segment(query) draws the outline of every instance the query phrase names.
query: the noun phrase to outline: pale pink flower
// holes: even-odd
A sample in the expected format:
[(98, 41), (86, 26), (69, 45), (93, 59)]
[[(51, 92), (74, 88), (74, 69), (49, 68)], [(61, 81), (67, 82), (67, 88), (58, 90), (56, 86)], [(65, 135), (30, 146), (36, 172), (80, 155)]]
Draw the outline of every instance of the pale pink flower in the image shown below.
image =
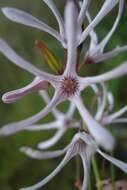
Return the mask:
[[(127, 45), (126, 45), (122, 47), (117, 46), (116, 48), (108, 52), (104, 52), (104, 50), (107, 44), (114, 33), (118, 25), (123, 12), (124, 4), (124, 0), (120, 0), (119, 3), (118, 15), (117, 16), (113, 25), (111, 29), (101, 42), (98, 41), (98, 36), (94, 29), (90, 31), (90, 40), (91, 38), (90, 46), (85, 56), (85, 63), (98, 63), (106, 60), (116, 56), (120, 53), (123, 52), (127, 51)], [(89, 13), (87, 10), (86, 15), (87, 17), (90, 24), (92, 21)]]
[(83, 166), (84, 174), (83, 182), (82, 185), (81, 190), (86, 190), (87, 188), (89, 177), (89, 173), (91, 161), (91, 156), (97, 152), (106, 159), (115, 165), (119, 168), (126, 173), (127, 173), (127, 164), (117, 159), (112, 157), (105, 153), (101, 151), (96, 143), (90, 135), (84, 132), (78, 132), (73, 138), (71, 142), (65, 149), (56, 151), (44, 152), (39, 151), (35, 151), (26, 147), (21, 149), (22, 152), (33, 158), (42, 159), (47, 158), (51, 158), (55, 157), (60, 156), (63, 154), (66, 154), (61, 162), (51, 174), (44, 179), (38, 183), (32, 186), (24, 188), (19, 189), (22, 190), (33, 190), (38, 189), (42, 187), (55, 177), (63, 168), (71, 159), (77, 155), (79, 155), (81, 158)]
[[(23, 130), (30, 131), (44, 131), (53, 130), (57, 130), (53, 137), (48, 140), (41, 142), (38, 144), (38, 148), (43, 149), (49, 148), (50, 147), (56, 144), (62, 137), (66, 132), (67, 130), (71, 128), (75, 129), (79, 128), (80, 124), (78, 120), (74, 120), (73, 118), (73, 114), (74, 114), (76, 108), (74, 104), (72, 103), (70, 103), (70, 105), (66, 113), (64, 113), (60, 111), (56, 108), (53, 108), (51, 111), (54, 117), (54, 120), (51, 122), (46, 123), (42, 124), (35, 124), (24, 127), (21, 126), (17, 127), (11, 125), (8, 130), (8, 127), (1, 129), (1, 135), (10, 135), (18, 132)], [(40, 91), (39, 93), (45, 103), (48, 104), (50, 101), (50, 99), (47, 92), (45, 91)]]
[[(111, 124), (121, 123), (125, 123), (127, 122), (127, 118), (125, 117), (121, 117), (126, 111), (127, 113), (127, 106), (122, 107), (121, 109), (115, 112), (113, 112), (114, 104), (114, 98), (113, 94), (109, 91), (107, 89), (105, 84), (101, 84), (102, 88), (102, 95), (100, 96), (98, 96), (97, 101), (97, 110), (95, 116), (94, 116), (96, 120), (100, 123), (105, 126)], [(94, 85), (93, 87), (96, 94), (99, 93), (99, 89)]]
[[(81, 22), (78, 21), (82, 19), (77, 19), (81, 12), (78, 14), (78, 9), (76, 5), (73, 0), (68, 0), (65, 7), (65, 14), (64, 12), (65, 17), (64, 21), (65, 31), (65, 37), (67, 44), (67, 60), (66, 67), (62, 75), (55, 75), (44, 72), (40, 70), (27, 61), (26, 61), (18, 55), (10, 48), (6, 42), (1, 39), (0, 42), (0, 51), (10, 60), (20, 67), (26, 70), (34, 75), (36, 80), (32, 84), (25, 88), (22, 94), (20, 89), (5, 95), (3, 98), (5, 102), (12, 102), (25, 94), (36, 89), (41, 91), (40, 87), (45, 88), (43, 86), (46, 82), (51, 84), (55, 89), (55, 93), (52, 99), (48, 105), (42, 110), (38, 113), (31, 117), (18, 122), (6, 125), (0, 130), (0, 135), (6, 135), (7, 131), (11, 130), (11, 128), (23, 128), (31, 125), (37, 122), (45, 116), (58, 104), (63, 101), (68, 100), (75, 104), (84, 122), (87, 126), (90, 132), (99, 144), (105, 148), (111, 150), (114, 145), (114, 141), (112, 135), (95, 120), (88, 111), (83, 104), (80, 97), (80, 94), (86, 87), (96, 83), (107, 81), (124, 75), (127, 73), (127, 62), (125, 62), (111, 71), (107, 72), (107, 73), (96, 76), (90, 77), (82, 77), (78, 76), (76, 71), (77, 57), (77, 47), (79, 43), (79, 38), (83, 43), (83, 41), (89, 33), (103, 18), (119, 1), (117, 0), (113, 1), (109, 0), (105, 1), (104, 5), (98, 14), (95, 18), (85, 30), (81, 35)], [(3, 8), (2, 10), (6, 16), (12, 20), (32, 26), (39, 28), (38, 24), (36, 23), (36, 19), (30, 16), (26, 13), (20, 12), (12, 8)], [(48, 6), (51, 8), (51, 5)]]
[[(67, 130), (72, 128), (74, 129), (78, 129), (80, 126), (80, 122), (78, 120), (74, 120), (73, 118), (73, 114), (74, 114), (76, 108), (74, 104), (72, 103), (70, 103), (70, 105), (66, 113), (64, 113), (60, 111), (56, 108), (53, 108), (51, 112), (53, 115), (55, 119), (55, 120), (49, 123), (43, 124), (37, 124), (29, 126), (24, 128), (24, 130), (33, 131), (37, 131), (52, 130), (56, 129), (57, 130), (53, 137), (48, 140), (40, 142), (37, 146), (40, 149), (45, 149), (50, 147), (56, 144), (62, 137), (67, 131)], [(50, 100), (46, 91), (40, 91), (40, 94), (45, 102), (48, 104)], [(20, 129), (23, 130), (23, 128)], [(16, 130), (15, 128), (14, 130)]]

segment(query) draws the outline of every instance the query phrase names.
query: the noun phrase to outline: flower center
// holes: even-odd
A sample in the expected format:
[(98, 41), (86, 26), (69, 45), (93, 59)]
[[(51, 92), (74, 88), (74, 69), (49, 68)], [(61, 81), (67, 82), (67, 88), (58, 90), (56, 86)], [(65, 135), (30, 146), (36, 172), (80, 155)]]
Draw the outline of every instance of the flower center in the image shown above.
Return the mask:
[(71, 96), (75, 94), (78, 89), (79, 85), (78, 80), (76, 78), (70, 77), (64, 77), (64, 79), (62, 81), (61, 85), (61, 89), (64, 95), (65, 93), (67, 96)]

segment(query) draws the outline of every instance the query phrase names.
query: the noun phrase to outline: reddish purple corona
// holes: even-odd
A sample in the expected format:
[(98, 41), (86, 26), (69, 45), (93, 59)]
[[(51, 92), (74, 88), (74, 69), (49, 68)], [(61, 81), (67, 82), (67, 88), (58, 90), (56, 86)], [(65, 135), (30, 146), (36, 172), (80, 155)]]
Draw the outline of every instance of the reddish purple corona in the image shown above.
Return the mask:
[(79, 84), (77, 79), (72, 77), (66, 77), (62, 79), (61, 85), (61, 89), (64, 95), (65, 93), (68, 97), (69, 96), (75, 95), (75, 94), (77, 91), (79, 87)]

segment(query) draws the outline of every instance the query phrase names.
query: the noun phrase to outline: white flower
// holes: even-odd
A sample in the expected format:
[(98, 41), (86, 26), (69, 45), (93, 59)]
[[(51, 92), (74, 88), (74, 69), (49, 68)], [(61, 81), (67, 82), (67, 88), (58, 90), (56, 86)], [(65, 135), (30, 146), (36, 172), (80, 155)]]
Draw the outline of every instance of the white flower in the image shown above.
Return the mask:
[[(73, 119), (73, 115), (75, 111), (76, 106), (72, 103), (70, 103), (70, 105), (68, 109), (65, 114), (61, 112), (56, 108), (55, 108), (50, 112), (54, 115), (55, 119), (54, 121), (49, 123), (43, 124), (37, 124), (29, 126), (24, 128), (24, 130), (32, 131), (51, 130), (55, 129), (57, 130), (54, 136), (48, 140), (40, 142), (37, 146), (40, 149), (45, 149), (50, 147), (56, 144), (62, 137), (66, 132), (67, 130), (71, 128), (78, 129), (80, 125), (81, 124), (77, 121)], [(48, 104), (50, 100), (47, 93), (44, 91), (40, 91), (40, 94), (47, 104)], [(16, 129), (17, 128), (13, 129), (16, 130)], [(23, 130), (23, 128), (20, 129)]]
[[(114, 49), (110, 51), (105, 53), (104, 50), (106, 46), (116, 29), (119, 23), (120, 19), (121, 18), (124, 6), (124, 0), (120, 0), (119, 3), (119, 7), (118, 14), (114, 23), (110, 31), (109, 32), (101, 42), (98, 42), (98, 38), (97, 34), (94, 29), (92, 31), (91, 29), (90, 36), (91, 40), (89, 49), (85, 56), (85, 63), (98, 63), (104, 61), (113, 57), (117, 55), (122, 52), (127, 51), (127, 45), (126, 45), (122, 47), (117, 47)], [(87, 13), (86, 13), (89, 23), (93, 22), (91, 20), (91, 18), (89, 13), (87, 10)]]
[[(96, 120), (100, 123), (105, 126), (110, 124), (117, 123), (125, 123), (127, 122), (127, 118), (126, 117), (122, 117), (121, 119), (121, 117), (126, 111), (127, 113), (127, 106), (125, 106), (119, 110), (115, 112), (112, 112), (114, 107), (114, 98), (113, 94), (109, 91), (107, 89), (105, 84), (101, 83), (102, 89), (102, 94), (99, 96), (97, 96), (97, 110), (95, 116), (94, 116)], [(98, 87), (95, 85), (91, 87), (93, 88), (93, 89), (96, 94), (96, 96), (100, 92)]]
[(24, 188), (19, 189), (22, 190), (33, 190), (38, 189), (42, 187), (55, 177), (62, 169), (74, 156), (79, 155), (80, 155), (83, 164), (84, 176), (82, 185), (81, 190), (86, 190), (87, 188), (88, 181), (89, 177), (89, 172), (91, 161), (91, 156), (97, 152), (106, 159), (111, 162), (119, 168), (126, 173), (127, 173), (127, 164), (117, 159), (112, 157), (101, 151), (98, 147), (98, 146), (91, 136), (92, 135), (87, 134), (84, 132), (78, 132), (73, 138), (70, 144), (64, 149), (60, 151), (46, 152), (35, 151), (26, 147), (27, 148), (22, 148), (22, 152), (23, 152), (31, 157), (36, 158), (40, 158), (38, 159), (45, 158), (51, 158), (55, 157), (60, 156), (65, 153), (66, 153), (62, 161), (61, 162), (51, 174), (44, 179), (38, 183), (32, 186)]
[[(49, 113), (55, 106), (64, 101), (68, 100), (75, 104), (85, 124), (87, 125), (88, 129), (95, 139), (97, 143), (104, 147), (105, 149), (112, 150), (114, 146), (114, 140), (111, 134), (93, 118), (83, 104), (81, 100), (80, 93), (87, 87), (97, 83), (106, 81), (125, 75), (127, 72), (127, 62), (122, 63), (122, 64), (111, 71), (107, 72), (107, 73), (96, 76), (90, 77), (79, 77), (76, 71), (77, 61), (77, 49), (79, 38), (81, 30), (80, 24), (77, 18), (80, 13), (78, 13), (78, 8), (73, 0), (68, 0), (65, 7), (65, 23), (64, 21), (65, 29), (65, 33), (67, 45), (67, 61), (65, 69), (62, 75), (55, 75), (44, 72), (40, 70), (27, 61), (26, 61), (15, 53), (8, 45), (6, 42), (1, 39), (0, 42), (0, 51), (10, 60), (18, 66), (24, 69), (33, 74), (36, 80), (30, 86), (30, 91), (26, 88), (29, 92), (36, 89), (39, 91), (44, 88), (43, 83), (50, 83), (54, 87), (55, 91), (54, 95), (52, 99), (48, 105), (42, 110), (38, 113), (33, 116), (18, 122), (6, 125), (0, 130), (0, 135), (4, 135), (4, 131), (11, 130), (11, 128), (24, 128), (29, 126), (37, 122)], [(106, 0), (101, 10), (98, 15), (90, 24), (86, 30), (90, 32), (95, 25), (99, 23), (102, 19), (119, 1), (117, 0), (114, 1)], [(12, 9), (8, 8), (2, 8), (5, 15), (18, 22), (23, 21), (21, 22), (31, 23), (33, 22), (30, 18), (25, 15), (28, 13), (22, 13)], [(15, 100), (22, 96), (21, 90), (18, 90), (7, 94), (3, 96), (4, 101), (10, 102)], [(86, 33), (87, 32), (83, 32), (83, 39)], [(23, 91), (23, 96), (25, 92), (27, 91)]]
[[(47, 5), (55, 16), (59, 26), (59, 31), (61, 32), (58, 32), (43, 22), (29, 14), (23, 11), (19, 10), (15, 8), (6, 7), (2, 8), (2, 11), (6, 17), (12, 21), (23, 24), (27, 26), (33, 27), (39, 29), (48, 33), (56, 38), (63, 46), (63, 47), (67, 48), (68, 44), (68, 42), (67, 29), (69, 32), (69, 28), (73, 26), (71, 26), (72, 21), (71, 16), (72, 18), (72, 12), (67, 11), (66, 17), (64, 21), (55, 5), (53, 0), (43, 0)], [(93, 20), (86, 28), (82, 33), (81, 31), (81, 27), (83, 23), (84, 18), (86, 14), (87, 9), (90, 2), (90, 0), (84, 0), (83, 2), (80, 10), (79, 13), (74, 12), (75, 21), (73, 18), (73, 22), (77, 21), (77, 24), (75, 26), (75, 30), (79, 31), (78, 32), (78, 38), (76, 43), (77, 46), (81, 44), (86, 38), (95, 26), (96, 27), (102, 20), (117, 4), (120, 0), (106, 0), (101, 8), (99, 12)], [(70, 6), (72, 8), (74, 8), (73, 3), (74, 5), (74, 1), (72, 0), (67, 0), (67, 4), (66, 9)], [(68, 25), (66, 22), (68, 19)], [(72, 32), (72, 27), (71, 30)], [(69, 24), (70, 22), (70, 26)], [(68, 26), (68, 30), (67, 28)]]

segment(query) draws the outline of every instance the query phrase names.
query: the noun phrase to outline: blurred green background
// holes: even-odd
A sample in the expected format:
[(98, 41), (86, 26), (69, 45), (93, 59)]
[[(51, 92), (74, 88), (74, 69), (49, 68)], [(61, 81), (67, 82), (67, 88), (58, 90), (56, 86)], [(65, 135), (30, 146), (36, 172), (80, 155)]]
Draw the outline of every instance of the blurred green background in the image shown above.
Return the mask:
[[(39, 161), (30, 159), (18, 151), (21, 146), (27, 146), (36, 147), (36, 144), (42, 140), (50, 138), (54, 133), (54, 131), (50, 131), (48, 132), (23, 132), (4, 138), (0, 138), (0, 190), (16, 190), (20, 187), (31, 185), (48, 175), (57, 165), (60, 162), (61, 158), (56, 159)], [(35, 65), (45, 70), (49, 70), (43, 60), (39, 50), (35, 47), (34, 43), (36, 39), (40, 39), (45, 42), (48, 47), (51, 48), (61, 62), (63, 61), (64, 50), (63, 50), (58, 42), (48, 35), (38, 30), (34, 29), (18, 24), (11, 22), (0, 13), (0, 37), (4, 38), (16, 51), (18, 53), (25, 58), (30, 61)], [(32, 93), (21, 100), (9, 105), (4, 104), (0, 100), (0, 126), (7, 123), (20, 120), (36, 113), (45, 105), (42, 100), (36, 93)], [(10, 90), (22, 87), (30, 82), (33, 78), (33, 76), (17, 67), (12, 63), (7, 60), (4, 56), (0, 54), (0, 95)], [(57, 29), (57, 24), (52, 14), (44, 3), (40, 0), (35, 1), (29, 0), (0, 0), (0, 7), (9, 6), (19, 8), (28, 12), (44, 21)], [(57, 189), (63, 190), (68, 189), (75, 189), (74, 185), (75, 175), (75, 159), (60, 172), (59, 176), (55, 178), (43, 188), (44, 190)], [(127, 103), (127, 76), (114, 80), (108, 83), (108, 88), (113, 92), (116, 99), (115, 104), (115, 109), (117, 110)], [(81, 74), (85, 75), (94, 75), (109, 70), (127, 59), (127, 52), (126, 52), (102, 64), (94, 65), (85, 67)], [(127, 2), (125, 2), (125, 6), (124, 13), (118, 28), (112, 38), (106, 49), (108, 50), (119, 45), (123, 45), (127, 44)], [(126, 124), (112, 127), (114, 134), (118, 140), (115, 155), (119, 158), (127, 160), (127, 135)], [(109, 30), (112, 25), (117, 13), (117, 9), (115, 8), (96, 29), (101, 39)], [(102, 0), (93, 0), (90, 9), (93, 17), (104, 1)], [(56, 145), (54, 149), (64, 147), (69, 141), (73, 131), (69, 131), (64, 137), (60, 143)], [(54, 0), (63, 15), (64, 0)], [(127, 178), (124, 174), (116, 170), (116, 179)], [(85, 100), (88, 104), (90, 103), (89, 92), (85, 92)], [(50, 115), (43, 119), (43, 121), (47, 121), (51, 120), (52, 116)], [(88, 45), (88, 41), (87, 41), (84, 49), (87, 49)], [(66, 104), (61, 107), (65, 110)], [(108, 173), (104, 176), (107, 177)]]

